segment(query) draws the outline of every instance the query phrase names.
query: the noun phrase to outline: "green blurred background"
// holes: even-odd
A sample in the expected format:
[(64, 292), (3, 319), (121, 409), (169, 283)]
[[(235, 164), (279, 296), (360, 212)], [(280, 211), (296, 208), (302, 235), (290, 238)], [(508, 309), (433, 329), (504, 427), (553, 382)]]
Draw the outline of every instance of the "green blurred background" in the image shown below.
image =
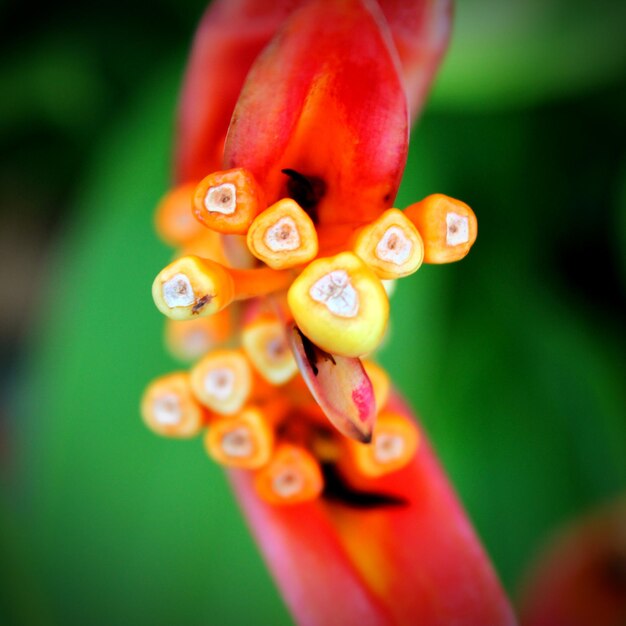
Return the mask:
[[(219, 470), (205, 457), (200, 443), (159, 440), (141, 426), (137, 401), (148, 379), (179, 366), (166, 356), (161, 337), (162, 322), (148, 293), (154, 274), (168, 261), (169, 251), (157, 241), (152, 228), (152, 209), (168, 184), (175, 103), (189, 41), (204, 6), (199, 0), (155, 0), (148, 9), (136, 2), (81, 3), (67, 0), (39, 9), (17, 1), (0, 3), (0, 284), (4, 286), (0, 309), (1, 361), (0, 624), (130, 625), (291, 624)], [(626, 2), (554, 0), (463, 0), (458, 8), (453, 44), (425, 115), (415, 131), (399, 207), (437, 190), (466, 200), (479, 215), (479, 240), (466, 261), (452, 266), (426, 267), (400, 284), (393, 302), (392, 335), (381, 356), (419, 413), (507, 588), (514, 594), (526, 565), (554, 528), (626, 489), (625, 289), (626, 267), (626, 43)]]

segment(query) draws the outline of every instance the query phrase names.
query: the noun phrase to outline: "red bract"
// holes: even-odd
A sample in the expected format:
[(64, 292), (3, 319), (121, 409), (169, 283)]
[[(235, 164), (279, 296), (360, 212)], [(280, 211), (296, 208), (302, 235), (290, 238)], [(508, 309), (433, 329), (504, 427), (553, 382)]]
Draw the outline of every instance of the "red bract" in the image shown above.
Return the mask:
[(395, 197), (405, 164), (408, 145), (408, 117), (406, 101), (389, 32), (378, 7), (356, 0), (313, 2), (291, 15), (277, 36), (258, 59), (246, 81), (234, 113), (225, 148), (225, 162), (228, 167), (245, 167), (252, 171), (272, 202), (285, 195), (288, 181), (282, 169), (295, 171), (322, 185), (315, 211), (318, 224), (369, 221), (389, 206)]
[[(270, 2), (255, 0), (215, 0), (205, 15), (197, 32), (188, 64), (181, 100), (176, 149), (176, 177), (179, 182), (201, 179), (208, 172), (219, 169), (222, 164), (223, 145), (231, 118), (245, 79), (253, 63), (289, 15), (306, 2), (302, 0), (274, 0)], [(405, 93), (408, 99), (411, 116), (415, 117), (423, 105), (430, 83), (448, 43), (451, 20), (451, 0), (429, 0), (417, 2), (406, 2), (402, 0), (380, 0), (379, 4), (390, 29), (395, 47), (390, 53), (399, 59)], [(380, 15), (372, 16), (381, 24)], [(366, 3), (371, 13), (373, 3)]]
[[(379, 479), (357, 482), (344, 478), (341, 487), (333, 486), (323, 498), (299, 506), (278, 508), (261, 501), (251, 487), (249, 475), (233, 471), (231, 479), (252, 531), (297, 623), (310, 626), (357, 624), (363, 626), (417, 625), (438, 626), (499, 626), (515, 624), (515, 619), (495, 574), (464, 512), (431, 449), (422, 437), (422, 443), (413, 461), (402, 470)], [(397, 400), (391, 404), (397, 410), (406, 411), (404, 405)]]
[(254, 0), (219, 0), (212, 3), (202, 20), (195, 38), (185, 77), (180, 106), (175, 165), (177, 182), (182, 183), (191, 180), (199, 180), (208, 173), (221, 167), (223, 146), (229, 123), (247, 73), (260, 52), (267, 44), (287, 17), (303, 0), (273, 0), (269, 2)]

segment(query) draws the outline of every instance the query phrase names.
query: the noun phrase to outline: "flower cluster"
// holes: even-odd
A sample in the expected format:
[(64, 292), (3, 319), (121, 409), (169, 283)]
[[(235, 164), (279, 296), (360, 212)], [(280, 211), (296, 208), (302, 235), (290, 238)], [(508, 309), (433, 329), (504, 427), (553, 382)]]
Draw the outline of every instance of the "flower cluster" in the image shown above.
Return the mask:
[(159, 235), (176, 249), (175, 259), (154, 280), (152, 296), (167, 319), (167, 342), (174, 355), (192, 363), (191, 369), (162, 376), (149, 385), (141, 402), (144, 421), (155, 433), (176, 438), (203, 434), (208, 454), (224, 467), (253, 534), (296, 622), (304, 626), (336, 624), (510, 626), (515, 620), (495, 574), (421, 427), (372, 356), (386, 334), (392, 281), (417, 272), (422, 263), (444, 263), (465, 257), (476, 237), (476, 218), (466, 204), (436, 193), (401, 210), (393, 207), (407, 158), (410, 120), (416, 116), (447, 44), (452, 13), (449, 0), (214, 0), (198, 30), (183, 86), (175, 154), (175, 185), (158, 206), (156, 220)]
[[(402, 469), (415, 455), (419, 438), (414, 420), (389, 406), (390, 385), (385, 371), (370, 358), (385, 336), (389, 312), (388, 296), (395, 280), (415, 273), (423, 263), (447, 263), (467, 255), (477, 235), (476, 216), (465, 203), (437, 193), (401, 210), (391, 207), (406, 158), (407, 100), (395, 64), (395, 52), (380, 26), (380, 17), (364, 10), (360, 3), (315, 3), (295, 13), (252, 68), (235, 109), (221, 159), (226, 169), (188, 178), (167, 194), (157, 209), (156, 224), (160, 236), (177, 249), (176, 258), (156, 276), (152, 292), (157, 308), (168, 318), (166, 336), (172, 353), (195, 364), (190, 369), (160, 377), (147, 388), (142, 403), (143, 419), (158, 435), (189, 438), (203, 432), (207, 453), (221, 465), (253, 471), (256, 490), (263, 499), (279, 505), (316, 499), (336, 474), (361, 482)], [(354, 27), (366, 43), (355, 50)]]

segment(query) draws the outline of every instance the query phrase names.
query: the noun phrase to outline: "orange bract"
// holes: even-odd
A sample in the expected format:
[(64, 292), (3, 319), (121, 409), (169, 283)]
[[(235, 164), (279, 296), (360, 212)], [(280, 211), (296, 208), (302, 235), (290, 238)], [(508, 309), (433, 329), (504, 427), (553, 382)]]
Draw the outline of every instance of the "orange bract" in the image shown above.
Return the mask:
[(199, 433), (207, 421), (207, 413), (194, 397), (191, 390), (190, 379), (188, 372), (177, 372), (156, 379), (150, 384), (144, 393), (141, 403), (141, 413), (144, 421), (149, 428), (158, 434), (165, 436), (183, 438), (192, 437)]
[(475, 214), (468, 205), (460, 201), (442, 194), (432, 194), (421, 201), (407, 207), (404, 212), (417, 228), (421, 235), (424, 243), (424, 262), (437, 264), (457, 261), (466, 256), (477, 237), (477, 222)]
[(285, 197), (286, 170), (296, 172), (313, 182), (321, 183), (318, 201), (315, 205), (318, 225), (371, 220), (388, 207), (395, 197), (405, 163), (408, 144), (408, 114), (405, 92), (397, 70), (397, 57), (386, 28), (382, 29), (376, 2), (305, 2), (300, 11), (295, 11), (276, 39), (257, 59), (247, 77), (231, 121), (224, 150), (224, 163), (231, 167), (242, 166), (251, 170), (266, 193), (269, 203)]
[(193, 197), (193, 212), (197, 219), (210, 229), (223, 233), (245, 234), (250, 225), (256, 216), (264, 207), (263, 195), (252, 174), (243, 167), (211, 173), (198, 184)]

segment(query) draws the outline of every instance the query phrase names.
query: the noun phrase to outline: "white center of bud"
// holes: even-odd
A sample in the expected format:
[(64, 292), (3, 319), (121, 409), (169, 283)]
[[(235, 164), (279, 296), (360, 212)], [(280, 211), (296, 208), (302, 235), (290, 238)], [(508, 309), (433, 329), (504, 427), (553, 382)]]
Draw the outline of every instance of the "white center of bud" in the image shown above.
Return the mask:
[(350, 282), (349, 274), (344, 270), (335, 270), (324, 276), (313, 284), (309, 290), (309, 294), (313, 300), (325, 304), (330, 312), (340, 317), (350, 318), (355, 317), (359, 309), (359, 295)]
[(155, 399), (152, 406), (154, 419), (159, 424), (166, 426), (179, 424), (182, 418), (182, 410), (178, 395), (171, 393), (160, 395)]
[(211, 348), (211, 342), (210, 338), (206, 332), (201, 330), (196, 330), (189, 332), (182, 338), (182, 347), (187, 358), (196, 358), (205, 354)]
[(236, 188), (234, 184), (230, 183), (223, 184), (209, 188), (206, 194), (204, 202), (206, 209), (210, 212), (220, 213), (224, 215), (231, 215), (235, 212), (236, 206)]
[(451, 212), (446, 214), (446, 224), (447, 228), (446, 237), (446, 244), (449, 246), (453, 246), (467, 243), (469, 240), (469, 221), (467, 217)]
[(229, 368), (224, 367), (211, 370), (206, 374), (204, 381), (204, 386), (208, 395), (212, 396), (218, 400), (223, 401), (227, 400), (233, 393), (235, 387), (236, 377), (234, 372)]
[(266, 352), (267, 356), (270, 361), (278, 361), (284, 358), (289, 353), (287, 344), (284, 337), (280, 336), (271, 338), (266, 344)]
[(162, 292), (165, 302), (169, 308), (184, 307), (192, 305), (197, 300), (189, 279), (185, 274), (179, 273), (174, 276), (169, 280), (162, 284)]
[(222, 451), (229, 457), (242, 458), (248, 457), (252, 455), (254, 451), (253, 441), (248, 429), (242, 426), (234, 429), (223, 436), (221, 440)]
[(291, 251), (298, 249), (301, 244), (300, 236), (295, 222), (289, 215), (281, 218), (272, 226), (266, 230), (264, 237), (264, 241), (268, 248), (274, 252)]
[(383, 463), (391, 462), (401, 457), (404, 452), (405, 446), (404, 438), (396, 434), (387, 434), (381, 434), (375, 437), (373, 453), (376, 461)]
[(288, 498), (297, 494), (304, 488), (304, 481), (301, 475), (294, 468), (287, 468), (275, 476), (272, 481), (272, 487), (275, 493), (281, 497)]
[(380, 260), (392, 263), (399, 266), (406, 262), (409, 258), (412, 251), (413, 246), (412, 242), (408, 239), (403, 230), (397, 226), (392, 226), (386, 230), (376, 247), (376, 255)]

